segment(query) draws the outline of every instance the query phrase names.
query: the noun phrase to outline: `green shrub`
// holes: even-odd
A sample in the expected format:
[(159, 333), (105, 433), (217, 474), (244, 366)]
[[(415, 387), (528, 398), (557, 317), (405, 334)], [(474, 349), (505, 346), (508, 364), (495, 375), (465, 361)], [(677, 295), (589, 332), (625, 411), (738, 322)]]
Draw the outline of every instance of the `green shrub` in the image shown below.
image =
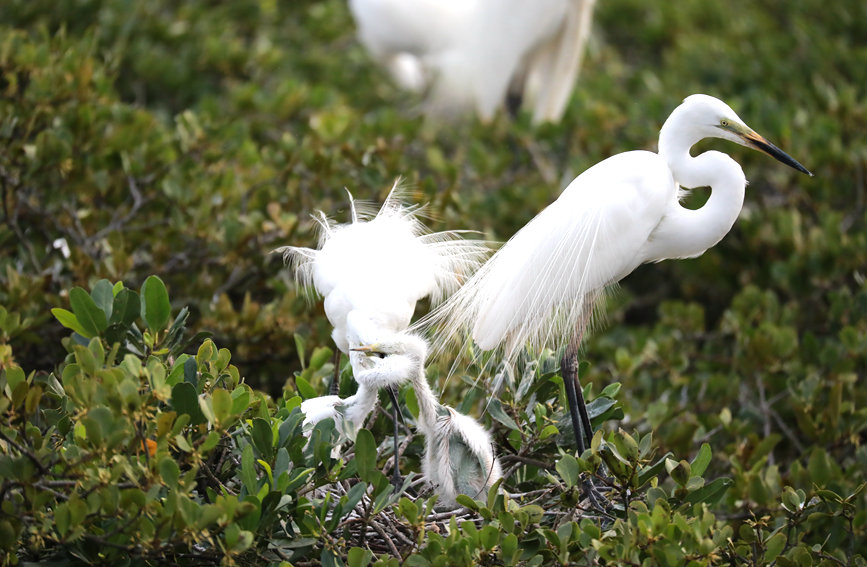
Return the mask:
[[(865, 491), (867, 406), (867, 210), (864, 202), (867, 4), (856, 2), (735, 2), (716, 7), (699, 0), (671, 3), (613, 0), (598, 3), (592, 43), (564, 122), (533, 129), (526, 116), (439, 126), (424, 123), (414, 112), (418, 100), (397, 91), (357, 44), (345, 1), (154, 2), (9, 0), (0, 9), (0, 433), (0, 538), (5, 560), (108, 563), (129, 556), (134, 563), (261, 563), (406, 564), (694, 564), (860, 565), (867, 554)], [(330, 456), (333, 431), (324, 423), (305, 445), (296, 408), (302, 398), (323, 392), (332, 371), (328, 322), (268, 252), (281, 245), (313, 245), (316, 208), (345, 221), (347, 186), (358, 199), (379, 201), (399, 174), (413, 185), (413, 200), (430, 203), (431, 229), (477, 228), (485, 238), (504, 240), (546, 205), (575, 174), (615, 152), (655, 146), (659, 125), (680, 99), (696, 91), (726, 99), (745, 120), (818, 174), (808, 180), (753, 152), (708, 142), (738, 159), (751, 182), (742, 216), (722, 243), (697, 260), (660, 263), (637, 270), (608, 302), (608, 323), (586, 342), (580, 375), (601, 431), (590, 454), (573, 455), (555, 355), (534, 352), (514, 383), (492, 396), (486, 372), (462, 359), (457, 377), (445, 382), (445, 362), (428, 370), (446, 402), (481, 418), (492, 431), (509, 474), (503, 486), (513, 497), (488, 497), (451, 520), (436, 516), (426, 498), (390, 489), (385, 477), (389, 421), (379, 414), (341, 459)], [(616, 505), (607, 515), (584, 510), (576, 474), (595, 475), (604, 462)], [(422, 444), (403, 427), (403, 471), (417, 471)], [(341, 360), (341, 395), (352, 394), (350, 371)], [(686, 203), (698, 207), (706, 196), (698, 190)]]

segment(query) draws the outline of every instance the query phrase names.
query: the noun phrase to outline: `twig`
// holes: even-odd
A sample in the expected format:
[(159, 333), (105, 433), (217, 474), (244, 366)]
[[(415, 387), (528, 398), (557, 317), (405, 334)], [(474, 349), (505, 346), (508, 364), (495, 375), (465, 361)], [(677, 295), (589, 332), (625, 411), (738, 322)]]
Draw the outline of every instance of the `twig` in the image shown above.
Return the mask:
[(770, 415), (779, 428), (794, 446), (799, 453), (804, 454), (806, 450), (795, 434), (785, 423), (781, 418), (777, 411), (772, 408), (769, 408)]
[(847, 563), (831, 555), (825, 553), (820, 551), (816, 554), (821, 558), (830, 560), (835, 563), (842, 566), (847, 567)]
[(142, 205), (144, 201), (134, 176), (127, 176), (127, 183), (131, 194), (133, 198), (133, 204), (124, 216), (120, 217), (118, 208), (109, 223), (103, 228), (88, 238), (88, 242), (94, 242), (101, 239), (112, 231), (119, 230), (135, 216)]
[(396, 547), (394, 543), (385, 532), (381, 526), (375, 520), (371, 519), (370, 524), (384, 540), (387, 544), (394, 557), (402, 559), (402, 556)]
[(47, 468), (42, 463), (29, 449), (22, 447), (0, 430), (0, 439), (2, 439), (14, 448), (29, 458), (36, 466), (43, 475), (49, 472)]
[[(771, 434), (771, 423), (770, 408), (767, 402), (764, 384), (761, 375), (757, 374), (756, 377), (756, 382), (759, 395), (759, 405), (763, 419), (763, 430), (764, 438), (768, 438)], [(772, 449), (768, 455), (768, 464), (773, 466), (775, 461), (773, 451)]]

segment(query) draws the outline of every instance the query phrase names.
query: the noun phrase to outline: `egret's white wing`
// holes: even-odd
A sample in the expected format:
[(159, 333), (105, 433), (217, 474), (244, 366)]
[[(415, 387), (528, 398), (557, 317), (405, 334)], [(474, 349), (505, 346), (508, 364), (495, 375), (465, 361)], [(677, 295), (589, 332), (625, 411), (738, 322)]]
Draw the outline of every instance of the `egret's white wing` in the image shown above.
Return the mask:
[(416, 92), (429, 87), (426, 106), (429, 113), (445, 116), (473, 110), (484, 120), (491, 119), (505, 99), (509, 86), (523, 70), (533, 86), (529, 98), (536, 94), (534, 121), (559, 119), (574, 84), (592, 16), (592, 0), (406, 0), (350, 0), (350, 8), (357, 26), (359, 40), (376, 60), (386, 66), (400, 85)]
[(288, 247), (282, 249), (286, 258), (293, 261), (297, 279), (303, 284), (312, 284), (325, 299), (326, 315), (334, 327), (333, 337), (338, 347), (346, 353), (349, 343), (348, 314), (354, 311), (366, 313), (370, 321), (379, 324), (383, 330), (400, 331), (408, 326), (418, 300), (428, 296), (435, 305), (453, 291), (478, 268), (488, 249), (484, 242), (463, 239), (460, 233), (451, 231), (430, 233), (418, 218), (421, 208), (405, 206), (401, 202), (400, 187), (397, 183), (377, 214), (372, 218), (365, 214), (357, 214), (353, 203), (353, 222), (338, 225), (323, 215), (316, 219), (322, 228), (319, 249)]
[(511, 82), (515, 79), (530, 53), (556, 35), (562, 27), (571, 0), (477, 0), (472, 11), (465, 14), (448, 48), (430, 54), (428, 61), (433, 70), (434, 79), (429, 104), (431, 110), (440, 113), (451, 113), (473, 109), (484, 120), (490, 120), (504, 101)]
[(580, 325), (586, 325), (590, 316), (588, 301), (594, 299), (609, 283), (614, 283), (644, 261), (641, 250), (660, 220), (669, 201), (674, 199), (676, 188), (667, 165), (658, 155), (650, 152), (638, 151), (616, 155), (589, 169), (573, 181), (558, 199), (533, 219), (514, 236), (454, 295), (417, 326), (442, 325), (444, 331), (437, 334), (434, 351), (440, 351), (449, 339), (469, 329), (474, 341), (485, 351), (502, 346), (506, 360), (512, 360), (526, 343), (534, 347), (561, 346), (573, 336)]
[(335, 406), (344, 402), (339, 396), (332, 395), (310, 398), (302, 402), (300, 408), (305, 417), (303, 423), (305, 433), (309, 433), (309, 430), (317, 423), (327, 418), (336, 419), (338, 415)]

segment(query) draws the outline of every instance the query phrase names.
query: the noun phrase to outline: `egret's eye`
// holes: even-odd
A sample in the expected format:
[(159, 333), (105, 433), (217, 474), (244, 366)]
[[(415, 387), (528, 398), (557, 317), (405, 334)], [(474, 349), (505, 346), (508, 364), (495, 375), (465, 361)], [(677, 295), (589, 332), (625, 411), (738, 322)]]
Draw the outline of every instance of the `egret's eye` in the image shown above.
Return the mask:
[(720, 126), (726, 127), (729, 125), (729, 121), (725, 119), (722, 119), (720, 122)]
[(385, 358), (386, 357), (386, 353), (382, 352), (375, 352), (373, 354), (381, 359)]

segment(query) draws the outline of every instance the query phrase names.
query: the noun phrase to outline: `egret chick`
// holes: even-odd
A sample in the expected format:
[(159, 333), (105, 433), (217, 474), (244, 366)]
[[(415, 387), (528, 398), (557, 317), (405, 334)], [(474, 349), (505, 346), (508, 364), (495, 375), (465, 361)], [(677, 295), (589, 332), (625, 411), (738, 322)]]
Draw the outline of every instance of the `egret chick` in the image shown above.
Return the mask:
[[(706, 94), (688, 96), (663, 124), (659, 137), (659, 152), (633, 151), (615, 155), (588, 169), (571, 182), (558, 199), (523, 227), (453, 296), (422, 323), (426, 326), (442, 324), (437, 347), (467, 329), (481, 350), (502, 349), (506, 361), (514, 361), (523, 345), (566, 347), (562, 368), (575, 436), (582, 453), (592, 434), (577, 375), (577, 352), (603, 291), (631, 273), (640, 264), (668, 259), (697, 257), (720, 241), (732, 227), (742, 208), (747, 180), (740, 166), (731, 157), (715, 150), (692, 156), (689, 149), (704, 138), (720, 138), (762, 151), (802, 173), (813, 175), (802, 165), (747, 126), (727, 104)], [(709, 187), (712, 193), (704, 206), (693, 211), (680, 203), (689, 188)]]
[[(286, 261), (293, 263), (297, 280), (309, 289), (311, 285), (323, 297), (326, 316), (333, 327), (332, 337), (339, 350), (348, 354), (350, 345), (358, 343), (358, 337), (402, 331), (409, 326), (417, 301), (427, 296), (435, 305), (455, 289), (478, 268), (488, 251), (484, 242), (463, 239), (459, 231), (431, 232), (417, 219), (422, 207), (404, 205), (401, 201), (401, 187), (397, 181), (379, 211), (375, 215), (358, 208), (350, 195), (351, 223), (339, 225), (321, 213), (316, 219), (320, 226), (319, 248), (315, 249), (289, 246), (279, 249)], [(347, 438), (352, 440), (368, 414), (374, 409), (380, 384), (360, 384), (356, 395), (341, 400), (336, 396), (324, 396), (307, 400), (301, 405), (308, 427), (327, 417), (333, 418)], [(397, 404), (392, 391), (388, 389), (392, 399), (396, 444), (397, 420)], [(356, 360), (349, 356), (355, 373), (365, 357), (356, 354)]]
[(489, 433), (474, 419), (449, 406), (440, 404), (427, 382), (424, 369), (427, 355), (427, 344), (421, 337), (406, 333), (397, 333), (371, 344), (362, 345), (352, 350), (364, 353), (373, 359), (374, 365), (356, 375), (359, 383), (398, 384), (409, 381), (415, 391), (419, 410), (417, 428), (425, 437), (425, 448), (422, 466), (423, 475), (438, 496), (438, 505), (445, 507), (455, 507), (457, 494), (465, 494), (475, 498), (484, 497), (493, 484), (502, 476), (501, 466), (495, 455), (493, 442)]

